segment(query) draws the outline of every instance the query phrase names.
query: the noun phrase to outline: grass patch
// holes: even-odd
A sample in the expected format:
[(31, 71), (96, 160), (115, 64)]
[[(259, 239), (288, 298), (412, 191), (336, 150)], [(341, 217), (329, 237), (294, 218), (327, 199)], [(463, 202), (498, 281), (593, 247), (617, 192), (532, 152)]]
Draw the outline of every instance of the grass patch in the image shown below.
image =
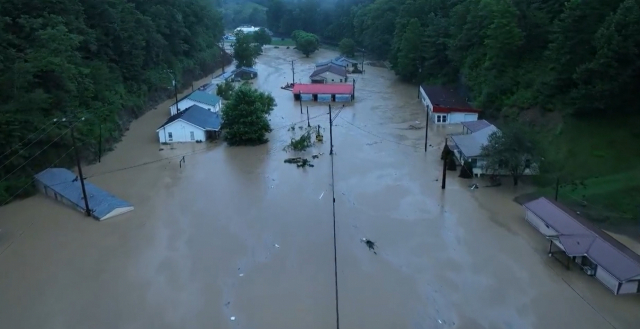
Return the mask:
[(288, 38), (277, 38), (273, 37), (272, 40), (271, 45), (278, 46), (291, 46), (291, 47), (295, 46), (295, 42), (292, 39)]
[(553, 168), (550, 174), (540, 177), (545, 187), (542, 191), (547, 197), (553, 197), (555, 193), (555, 176), (560, 177), (561, 187), (559, 191), (559, 198), (562, 202), (575, 207), (584, 215), (596, 221), (620, 224), (624, 222), (637, 221), (640, 216), (640, 148), (640, 128), (635, 124), (640, 118), (627, 117), (623, 119), (594, 119), (586, 120), (566, 119), (562, 125), (557, 127), (550, 127), (546, 133), (545, 143), (550, 147), (547, 158)]

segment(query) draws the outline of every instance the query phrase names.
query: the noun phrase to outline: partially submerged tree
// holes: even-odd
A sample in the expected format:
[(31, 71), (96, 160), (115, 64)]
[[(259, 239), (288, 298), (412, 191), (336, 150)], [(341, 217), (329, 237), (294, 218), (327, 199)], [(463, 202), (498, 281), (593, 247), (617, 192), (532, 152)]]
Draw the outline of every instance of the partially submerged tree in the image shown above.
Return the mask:
[(530, 127), (523, 124), (512, 123), (507, 125), (500, 131), (495, 131), (488, 136), (487, 144), (482, 146), (481, 156), (486, 161), (484, 166), (485, 170), (488, 174), (507, 174), (512, 176), (514, 185), (518, 185), (519, 178), (528, 170), (537, 173), (541, 159), (541, 147), (535, 135)]
[(295, 30), (292, 34), (292, 39), (296, 44), (297, 49), (300, 50), (307, 58), (312, 53), (319, 49), (319, 40), (317, 36), (311, 33), (306, 32), (301, 30)]
[(236, 38), (235, 42), (232, 46), (233, 50), (233, 57), (237, 62), (236, 67), (253, 67), (255, 64), (255, 60), (259, 54), (256, 49), (253, 45), (253, 38), (249, 35), (240, 31), (235, 33)]
[(222, 111), (223, 129), (225, 129), (225, 139), (229, 145), (233, 146), (242, 145), (258, 145), (268, 142), (267, 133), (271, 132), (268, 116), (276, 105), (275, 99), (271, 95), (252, 88), (246, 85), (242, 85), (233, 93), (229, 101), (224, 104)]
[(340, 41), (339, 45), (339, 49), (340, 53), (347, 56), (352, 57), (355, 55), (356, 47), (356, 45), (353, 39), (347, 38), (345, 38)]
[(235, 90), (235, 85), (230, 81), (225, 81), (225, 82), (218, 84), (216, 88), (216, 94), (226, 101), (230, 99), (233, 94)]
[(253, 40), (254, 42), (259, 44), (262, 46), (270, 44), (272, 42), (272, 38), (271, 37), (265, 28), (260, 28), (259, 30), (253, 33)]

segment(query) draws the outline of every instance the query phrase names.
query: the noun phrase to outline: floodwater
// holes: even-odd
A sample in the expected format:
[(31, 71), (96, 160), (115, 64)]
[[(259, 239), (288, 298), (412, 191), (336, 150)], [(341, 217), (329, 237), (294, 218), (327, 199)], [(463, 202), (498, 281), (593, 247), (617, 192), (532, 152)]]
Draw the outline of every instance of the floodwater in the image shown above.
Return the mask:
[[(100, 223), (38, 195), (0, 209), (0, 319), (3, 328), (262, 328), (335, 328), (336, 320), (331, 171), (327, 106), (309, 102), (311, 124), (323, 126), (325, 142), (306, 153), (325, 153), (313, 162), (316, 167), (303, 169), (282, 162), (289, 155), (282, 151), (293, 133), (287, 130), (291, 122), (306, 121), (291, 93), (278, 88), (291, 80), (291, 60), (295, 59), (296, 79), (305, 79), (313, 68), (312, 63), (336, 55), (323, 49), (307, 60), (293, 50), (267, 48), (259, 59), (257, 87), (272, 92), (279, 104), (271, 116), (271, 143), (256, 147), (228, 147), (222, 143), (177, 145), (160, 151), (155, 130), (169, 115), (170, 100), (134, 122), (121, 143), (101, 163), (85, 168), (90, 181), (135, 205), (135, 211)], [(424, 152), (424, 128), (412, 129), (408, 126), (424, 127), (424, 112), (419, 101), (417, 88), (399, 83), (389, 70), (367, 66), (365, 75), (357, 76), (356, 101), (342, 109), (334, 125), (337, 264), (340, 326), (345, 329), (378, 328), (518, 328), (640, 328), (640, 299), (636, 296), (614, 296), (592, 278), (575, 269), (568, 271), (560, 263), (546, 256), (547, 242), (524, 221), (522, 209), (511, 200), (516, 193), (526, 192), (526, 187), (512, 187), (469, 189), (470, 180), (462, 180), (449, 172), (446, 190), (440, 189), (441, 164), (439, 157), (444, 135), (460, 127), (430, 127), (428, 152)], [(361, 238), (375, 241), (377, 255), (367, 249)]]

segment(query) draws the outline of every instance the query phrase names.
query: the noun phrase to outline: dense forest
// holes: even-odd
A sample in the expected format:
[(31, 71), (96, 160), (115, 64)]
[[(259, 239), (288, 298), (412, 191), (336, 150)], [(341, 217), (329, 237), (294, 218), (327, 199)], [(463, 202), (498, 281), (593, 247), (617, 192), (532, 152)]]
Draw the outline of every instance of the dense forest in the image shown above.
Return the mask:
[[(32, 180), (32, 175), (54, 163), (67, 166), (73, 157), (65, 156), (71, 148), (69, 129), (73, 125), (80, 151), (86, 160), (97, 156), (100, 133), (106, 148), (119, 139), (130, 120), (137, 117), (152, 105), (173, 95), (172, 74), (181, 85), (211, 73), (216, 65), (219, 52), (217, 45), (223, 33), (222, 18), (211, 0), (0, 0), (0, 127), (0, 206), (18, 193), (29, 193), (28, 189), (20, 191)], [(68, 118), (67, 122), (53, 121)]]
[(637, 111), (640, 101), (631, 96), (640, 85), (640, 1), (636, 0), (428, 0), (346, 0), (329, 5), (317, 0), (288, 1), (272, 0), (267, 4), (267, 27), (278, 34), (287, 35), (298, 29), (314, 33), (329, 41), (338, 42), (344, 38), (353, 39), (372, 56), (390, 61), (395, 72), (407, 81), (460, 83), (469, 87), (475, 106), (495, 111), (510, 107), (523, 108), (538, 107), (572, 113), (588, 114), (600, 111), (633, 113)]

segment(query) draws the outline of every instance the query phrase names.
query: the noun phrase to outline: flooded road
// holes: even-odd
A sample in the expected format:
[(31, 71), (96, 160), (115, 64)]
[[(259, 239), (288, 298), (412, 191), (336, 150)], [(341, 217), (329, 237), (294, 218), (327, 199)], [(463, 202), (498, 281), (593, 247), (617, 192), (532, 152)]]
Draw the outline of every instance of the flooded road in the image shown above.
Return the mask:
[[(335, 328), (334, 248), (327, 106), (314, 103), (305, 104), (304, 116), (290, 92), (278, 88), (291, 80), (290, 60), (296, 60), (296, 80), (305, 80), (313, 69), (313, 62), (331, 58), (336, 54), (323, 49), (307, 60), (292, 50), (267, 48), (258, 61), (256, 87), (272, 92), (278, 104), (271, 116), (271, 143), (256, 147), (228, 147), (222, 143), (158, 146), (155, 130), (169, 115), (170, 100), (133, 123), (123, 140), (101, 163), (85, 168), (89, 181), (134, 204), (135, 211), (98, 223), (39, 195), (0, 209), (0, 320), (5, 328), (259, 328)], [(336, 223), (340, 326), (344, 329), (385, 328), (638, 328), (640, 300), (637, 296), (616, 296), (578, 270), (566, 271), (562, 265), (546, 256), (547, 242), (524, 221), (521, 207), (511, 201), (516, 193), (526, 192), (525, 186), (516, 192), (513, 187), (469, 189), (471, 181), (459, 179), (449, 172), (446, 191), (440, 189), (440, 152), (446, 133), (456, 132), (460, 127), (429, 127), (429, 151), (424, 153), (424, 129), (410, 129), (409, 125), (424, 127), (424, 113), (416, 87), (399, 83), (389, 70), (367, 66), (365, 75), (356, 77), (356, 101), (342, 109), (334, 125)], [(307, 104), (313, 125), (322, 125), (326, 142), (305, 153), (324, 153), (311, 168), (299, 169), (282, 161), (292, 155), (281, 151), (293, 135), (288, 129), (293, 121), (305, 126)], [(376, 242), (376, 256), (360, 239), (368, 238)], [(179, 168), (182, 155), (186, 162)]]

